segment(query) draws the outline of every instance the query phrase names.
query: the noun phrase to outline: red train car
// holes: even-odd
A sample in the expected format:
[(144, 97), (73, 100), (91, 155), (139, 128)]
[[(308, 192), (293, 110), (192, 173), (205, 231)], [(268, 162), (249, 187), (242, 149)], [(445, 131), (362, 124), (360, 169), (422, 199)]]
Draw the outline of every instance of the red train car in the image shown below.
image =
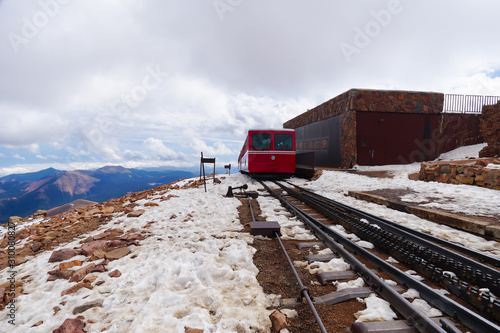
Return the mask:
[(295, 157), (295, 131), (292, 129), (257, 129), (253, 130), (249, 130), (247, 137), (239, 156), (238, 162), (240, 172), (262, 177), (277, 178), (285, 178), (294, 174), (296, 162)]

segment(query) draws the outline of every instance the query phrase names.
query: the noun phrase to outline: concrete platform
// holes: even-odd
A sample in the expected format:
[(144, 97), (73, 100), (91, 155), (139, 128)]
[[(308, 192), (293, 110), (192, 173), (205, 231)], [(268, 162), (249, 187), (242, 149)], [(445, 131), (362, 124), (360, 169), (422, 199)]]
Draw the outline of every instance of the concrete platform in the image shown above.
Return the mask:
[(483, 221), (474, 218), (437, 210), (419, 207), (399, 202), (392, 201), (381, 196), (363, 192), (349, 191), (348, 195), (359, 199), (387, 206), (392, 209), (412, 214), (425, 219), (450, 226), (462, 230), (477, 234), (483, 236), (491, 237), (500, 242), (500, 224), (495, 224), (491, 222)]

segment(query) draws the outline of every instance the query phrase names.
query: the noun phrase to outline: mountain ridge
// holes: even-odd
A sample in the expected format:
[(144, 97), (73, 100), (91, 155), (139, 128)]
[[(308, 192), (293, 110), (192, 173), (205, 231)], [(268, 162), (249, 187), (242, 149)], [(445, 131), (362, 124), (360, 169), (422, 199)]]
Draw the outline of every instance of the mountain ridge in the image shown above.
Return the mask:
[(84, 170), (64, 171), (51, 168), (32, 173), (10, 175), (0, 178), (0, 223), (6, 223), (10, 216), (28, 216), (40, 209), (46, 210), (67, 204), (78, 199), (83, 199), (96, 202), (102, 202), (114, 198), (120, 197), (128, 193), (140, 191), (175, 181), (184, 178), (189, 178), (194, 176), (193, 172), (183, 171), (148, 171), (136, 169), (128, 169), (121, 166), (107, 166), (94, 170)]

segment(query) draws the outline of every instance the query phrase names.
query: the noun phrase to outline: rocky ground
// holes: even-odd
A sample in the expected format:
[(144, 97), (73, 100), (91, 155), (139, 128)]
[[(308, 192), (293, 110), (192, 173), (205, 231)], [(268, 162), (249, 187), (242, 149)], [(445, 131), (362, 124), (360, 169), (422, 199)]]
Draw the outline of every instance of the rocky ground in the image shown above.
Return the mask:
[[(84, 208), (75, 209), (46, 219), (46, 211), (39, 211), (32, 216), (25, 219), (15, 218), (8, 223), (9, 230), (0, 243), (0, 270), (8, 268), (10, 264), (9, 259), (14, 258), (16, 266), (22, 264), (44, 252), (49, 251), (97, 229), (104, 223), (117, 216), (140, 217), (145, 211), (141, 209), (136, 209), (136, 201), (146, 199), (154, 193), (163, 192), (167, 193), (170, 189), (179, 189), (179, 185), (169, 184), (157, 188), (135, 193)], [(74, 284), (62, 292), (61, 296), (74, 293), (83, 288), (92, 289), (94, 285), (100, 285), (108, 278), (116, 278), (122, 274), (119, 270), (108, 271), (107, 266), (110, 261), (117, 260), (131, 253), (129, 245), (140, 246), (140, 241), (150, 236), (148, 229), (151, 222), (139, 230), (131, 229), (124, 232), (120, 225), (105, 230), (101, 233), (80, 241), (80, 246), (72, 248), (65, 248), (53, 251), (49, 259), (50, 263), (60, 263), (58, 268), (47, 272), (47, 282), (64, 279)], [(15, 284), (8, 281), (0, 285), (0, 311), (5, 309), (8, 304), (24, 293), (23, 284), (31, 281), (31, 275), (16, 277)], [(83, 315), (72, 319), (68, 318), (59, 329), (53, 332), (81, 332), (85, 325)], [(102, 300), (98, 300), (73, 308), (73, 314), (77, 315), (93, 307), (102, 306)], [(194, 180), (183, 186), (185, 188), (200, 186), (201, 182)], [(53, 311), (55, 315), (65, 304), (54, 305)], [(86, 260), (71, 260), (72, 257), (85, 255)], [(15, 253), (9, 253), (9, 246), (15, 242)], [(168, 200), (175, 196), (169, 194), (162, 197), (161, 201)], [(159, 205), (157, 203), (149, 202), (145, 206)], [(15, 265), (9, 268), (15, 271)], [(103, 273), (98, 275), (89, 273)], [(32, 326), (38, 326), (40, 322)]]
[[(257, 278), (266, 294), (279, 294), (284, 298), (295, 298), (299, 296), (300, 292), (297, 282), (276, 239), (255, 238), (253, 246), (256, 250), (253, 260), (259, 271)], [(328, 332), (350, 332), (350, 327), (356, 319), (352, 314), (365, 308), (363, 304), (355, 300), (339, 303), (334, 307), (327, 305), (316, 305), (317, 310)], [(287, 319), (288, 328), (289, 332), (318, 332), (319, 328), (307, 304), (305, 302), (296, 309), (297, 313), (295, 317), (291, 316)], [(317, 286), (315, 277), (307, 272), (298, 272), (303, 284), (309, 288), (311, 295), (319, 295), (334, 291), (334, 286)], [(301, 241), (284, 240), (283, 243), (292, 261), (304, 261), (304, 255), (295, 245)], [(240, 221), (244, 224), (249, 223), (252, 219), (247, 199), (243, 199), (239, 211)], [(252, 200), (252, 205), (256, 220), (260, 221), (265, 220), (260, 214), (260, 209), (256, 201)], [(319, 294), (317, 288), (322, 288)]]

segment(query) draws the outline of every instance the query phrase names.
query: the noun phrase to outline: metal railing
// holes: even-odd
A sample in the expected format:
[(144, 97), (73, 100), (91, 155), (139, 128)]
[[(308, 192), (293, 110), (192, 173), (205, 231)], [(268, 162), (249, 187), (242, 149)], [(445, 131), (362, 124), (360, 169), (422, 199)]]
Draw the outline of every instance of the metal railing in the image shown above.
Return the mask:
[(444, 99), (443, 112), (470, 113), (481, 113), (483, 105), (489, 105), (496, 104), (500, 100), (500, 96), (491, 96), (471, 95), (449, 94), (445, 94)]

